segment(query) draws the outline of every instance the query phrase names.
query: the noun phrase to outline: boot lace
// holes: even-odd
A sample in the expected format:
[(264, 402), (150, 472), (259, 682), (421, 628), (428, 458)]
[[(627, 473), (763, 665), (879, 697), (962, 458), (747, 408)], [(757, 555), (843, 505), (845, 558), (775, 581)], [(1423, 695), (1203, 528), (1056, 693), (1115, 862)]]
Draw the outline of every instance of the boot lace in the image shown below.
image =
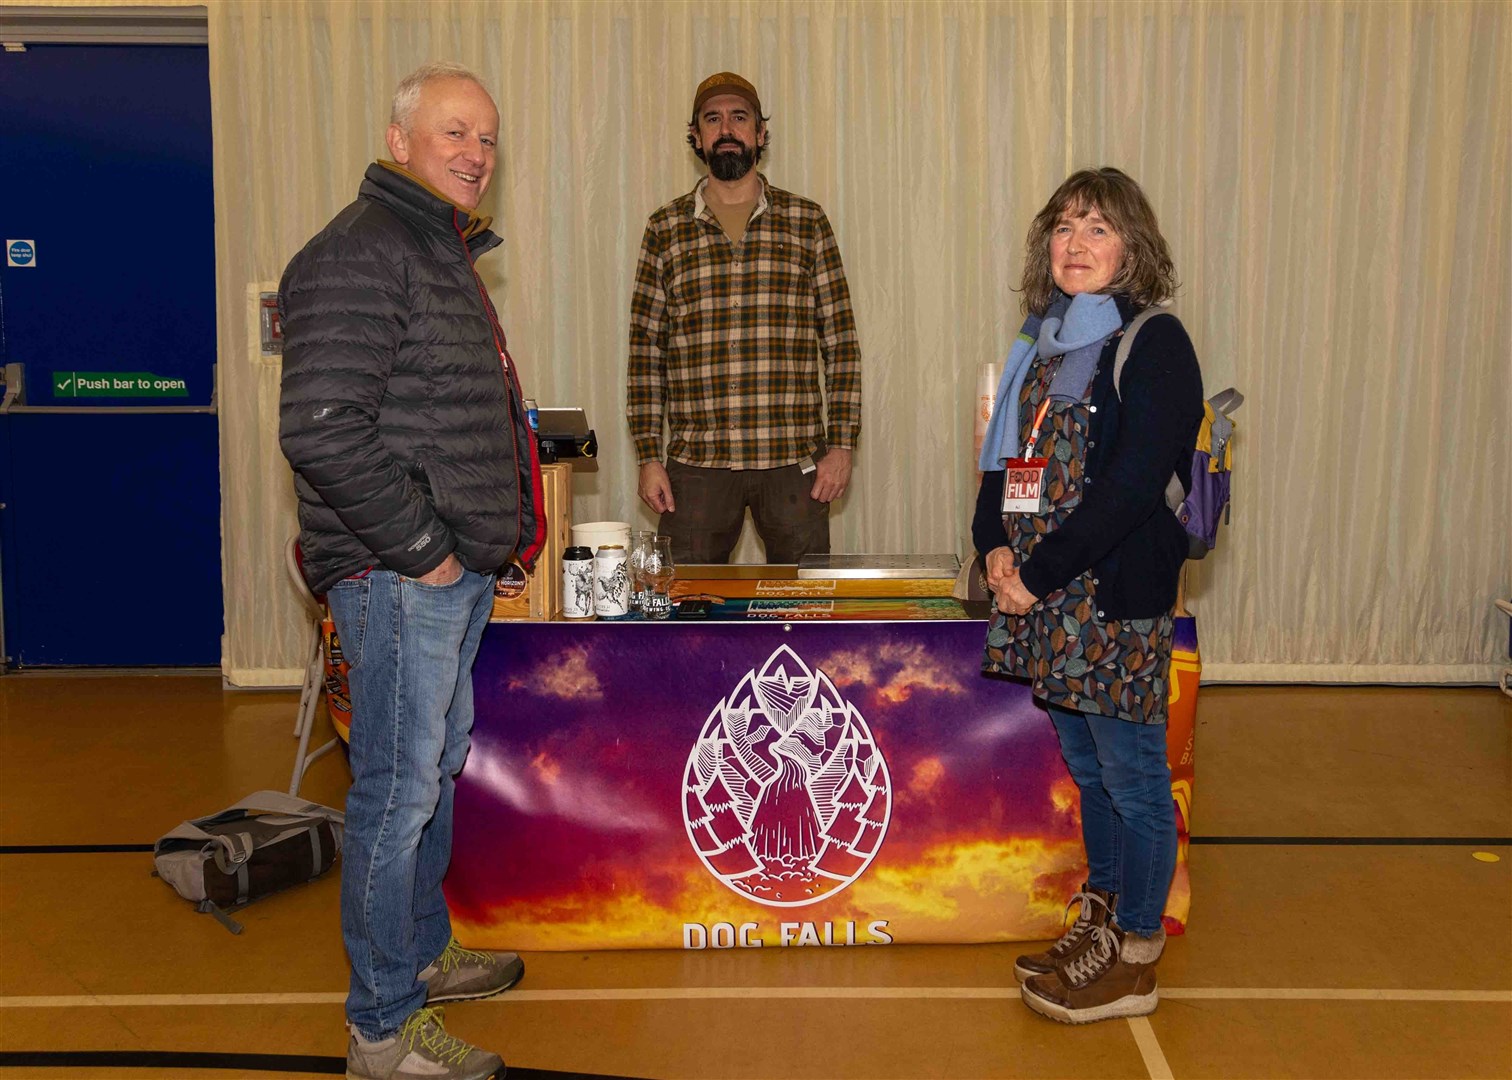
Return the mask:
[(1067, 903), (1065, 912), (1068, 916), (1072, 906), (1080, 902), (1080, 911), (1070, 930), (1058, 941), (1053, 944), (1049, 951), (1051, 955), (1058, 958), (1074, 949), (1093, 927), (1091, 902), (1095, 902), (1108, 910), (1108, 902), (1099, 895), (1088, 890), (1077, 892)]
[(492, 962), (492, 957), (487, 953), (463, 948), (454, 937), (435, 963), (440, 972), (449, 972), (468, 962), (483, 964), (488, 964)]
[(1120, 943), (1116, 934), (1106, 926), (1090, 926), (1088, 932), (1092, 938), (1092, 946), (1061, 969), (1066, 980), (1073, 988), (1081, 988), (1101, 977), (1110, 968), (1119, 956)]
[(399, 1037), (408, 1050), (415, 1051), (417, 1042), (423, 1050), (437, 1060), (450, 1065), (460, 1064), (473, 1049), (471, 1045), (445, 1031), (443, 1025), (443, 1011), (437, 1007), (421, 1007), (409, 1016), (401, 1027)]

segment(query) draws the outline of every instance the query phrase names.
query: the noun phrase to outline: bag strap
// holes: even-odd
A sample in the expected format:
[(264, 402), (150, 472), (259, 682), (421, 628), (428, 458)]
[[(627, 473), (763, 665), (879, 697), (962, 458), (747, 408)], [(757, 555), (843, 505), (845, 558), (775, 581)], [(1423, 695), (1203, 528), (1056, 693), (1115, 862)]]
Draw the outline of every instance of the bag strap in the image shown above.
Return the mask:
[(1243, 394), (1233, 387), (1229, 387), (1214, 395), (1209, 401), (1213, 408), (1215, 413), (1226, 417), (1230, 416), (1243, 404), (1245, 399)]
[(1144, 324), (1155, 316), (1169, 313), (1169, 301), (1146, 308), (1134, 317), (1125, 329), (1117, 347), (1113, 369), (1113, 379), (1115, 391), (1121, 401), (1120, 383), (1122, 371), (1131, 353), (1136, 336)]
[(201, 913), (210, 914), (225, 928), (232, 933), (238, 935), (243, 932), (243, 926), (211, 901), (207, 899), (199, 903), (196, 909)]
[(264, 790), (253, 793), (227, 809), (231, 811), (240, 810), (259, 812), (322, 817), (336, 824), (344, 824), (344, 815), (341, 811), (278, 791)]
[[(1150, 306), (1134, 317), (1125, 329), (1116, 350), (1113, 369), (1113, 382), (1116, 395), (1122, 400), (1120, 385), (1122, 371), (1131, 353), (1136, 336), (1143, 325), (1155, 316), (1169, 313), (1169, 300), (1160, 304)], [(1174, 512), (1180, 509), (1188, 494), (1180, 476), (1173, 473), (1166, 486), (1164, 497), (1167, 507)]]

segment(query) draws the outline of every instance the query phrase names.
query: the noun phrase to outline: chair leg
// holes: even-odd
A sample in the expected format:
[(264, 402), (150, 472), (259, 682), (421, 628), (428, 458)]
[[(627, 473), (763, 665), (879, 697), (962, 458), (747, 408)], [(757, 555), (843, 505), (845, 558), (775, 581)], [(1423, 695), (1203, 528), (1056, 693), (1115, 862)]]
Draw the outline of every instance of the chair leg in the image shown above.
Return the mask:
[(330, 747), (323, 747), (314, 755), (309, 755), (308, 748), (319, 698), (323, 673), (323, 661), (320, 628), (316, 624), (313, 645), (307, 667), (295, 729), (299, 742), (289, 789), (289, 795), (297, 795), (301, 781), (310, 764)]

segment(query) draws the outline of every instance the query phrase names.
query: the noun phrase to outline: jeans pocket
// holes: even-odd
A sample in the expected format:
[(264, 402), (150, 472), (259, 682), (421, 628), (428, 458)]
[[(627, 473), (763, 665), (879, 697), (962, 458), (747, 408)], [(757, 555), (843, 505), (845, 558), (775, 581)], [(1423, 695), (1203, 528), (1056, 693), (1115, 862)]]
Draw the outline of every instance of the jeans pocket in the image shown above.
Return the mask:
[(327, 602), (332, 614), (343, 655), (348, 665), (348, 677), (356, 673), (362, 663), (372, 581), (370, 575), (360, 578), (347, 578), (337, 582), (327, 591)]
[(429, 592), (442, 592), (458, 588), (467, 578), (470, 572), (464, 566), (457, 578), (450, 582), (442, 584), (427, 583), (415, 578), (405, 577), (401, 578), (404, 583)]

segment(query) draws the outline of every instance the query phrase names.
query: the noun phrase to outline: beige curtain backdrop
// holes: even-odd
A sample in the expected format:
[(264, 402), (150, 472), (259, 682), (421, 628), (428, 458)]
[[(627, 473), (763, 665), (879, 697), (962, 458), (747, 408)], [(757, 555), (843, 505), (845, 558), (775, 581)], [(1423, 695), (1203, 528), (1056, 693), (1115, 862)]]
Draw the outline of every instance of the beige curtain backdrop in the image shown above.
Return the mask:
[[(1021, 319), (1014, 292), (1028, 220), (1072, 167), (1115, 164), (1141, 180), (1160, 214), (1186, 286), (1176, 305), (1196, 344), (1211, 391), (1234, 382), (1243, 389), (1233, 523), (1191, 582), (1209, 678), (1262, 680), (1492, 681), (1508, 629), (1490, 601), (1512, 591), (1512, 362), (1512, 7), (1505, 3), (729, 3), (707, 2), (376, 3), (248, 0), (210, 4), (221, 360), (227, 677), (246, 686), (297, 682), (302, 627), (280, 554), (294, 523), (291, 477), (276, 444), (279, 367), (252, 347), (250, 295), (276, 282), (290, 256), (354, 195), (363, 167), (382, 154), (389, 95), (398, 78), (428, 59), (455, 59), (480, 72), (501, 106), (502, 160), (486, 205), (506, 243), (482, 263), (530, 393), (544, 405), (583, 405), (602, 443), (597, 473), (578, 474), (573, 517), (653, 522), (635, 496), (636, 471), (622, 413), (629, 297), (636, 253), (647, 214), (696, 183), (699, 167), (683, 142), (693, 88), (704, 75), (729, 67), (753, 79), (773, 120), (768, 176), (826, 206), (848, 269), (864, 355), (864, 423), (852, 490), (834, 510), (836, 551), (965, 553), (974, 494), (973, 409), (979, 365), (1003, 357)], [(749, 536), (737, 555), (759, 557)]]

